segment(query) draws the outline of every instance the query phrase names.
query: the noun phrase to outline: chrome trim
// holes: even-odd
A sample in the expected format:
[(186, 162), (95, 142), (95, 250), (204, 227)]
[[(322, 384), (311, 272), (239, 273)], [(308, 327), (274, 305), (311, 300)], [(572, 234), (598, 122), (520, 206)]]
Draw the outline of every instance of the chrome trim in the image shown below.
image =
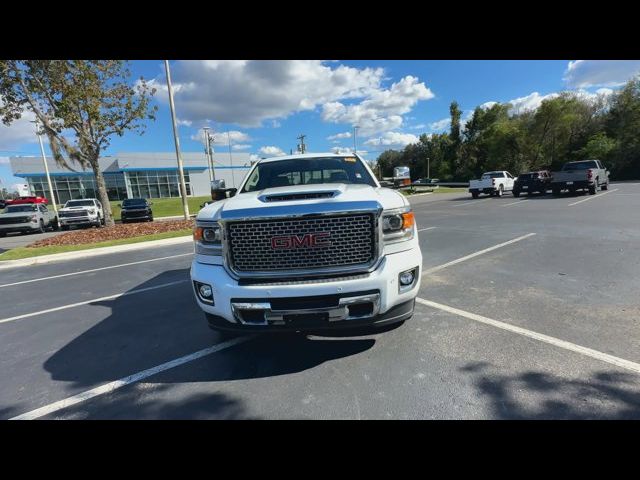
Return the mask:
[(265, 220), (284, 218), (296, 218), (308, 216), (316, 216), (341, 214), (373, 213), (378, 211), (382, 211), (382, 206), (376, 201), (358, 201), (336, 202), (328, 201), (320, 203), (310, 203), (291, 205), (271, 205), (267, 207), (263, 206), (243, 209), (229, 210), (222, 209), (221, 215), (219, 220), (220, 224), (231, 221), (242, 221)]
[[(270, 302), (231, 302), (231, 308), (235, 319), (242, 324), (247, 325), (285, 325), (284, 315), (299, 315), (319, 313), (328, 313), (328, 319), (330, 322), (337, 321), (363, 319), (377, 316), (380, 309), (380, 293), (371, 294), (340, 298), (338, 306), (304, 309), (280, 310), (272, 310)], [(349, 306), (362, 303), (372, 303), (373, 305), (371, 314), (357, 316), (349, 314)], [(239, 310), (249, 310), (264, 311), (263, 321), (259, 323), (244, 321)]]

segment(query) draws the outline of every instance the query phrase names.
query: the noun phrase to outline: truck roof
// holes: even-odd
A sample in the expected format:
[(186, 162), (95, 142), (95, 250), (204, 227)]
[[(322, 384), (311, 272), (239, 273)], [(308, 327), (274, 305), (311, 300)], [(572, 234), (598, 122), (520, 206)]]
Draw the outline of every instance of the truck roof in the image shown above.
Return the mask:
[(346, 154), (326, 153), (320, 152), (322, 153), (311, 153), (299, 154), (283, 156), (271, 157), (259, 160), (258, 163), (266, 163), (276, 161), (298, 159), (309, 159), (321, 157), (324, 158), (330, 157), (334, 158), (357, 157), (362, 160), (362, 158), (357, 154), (352, 154), (354, 153)]

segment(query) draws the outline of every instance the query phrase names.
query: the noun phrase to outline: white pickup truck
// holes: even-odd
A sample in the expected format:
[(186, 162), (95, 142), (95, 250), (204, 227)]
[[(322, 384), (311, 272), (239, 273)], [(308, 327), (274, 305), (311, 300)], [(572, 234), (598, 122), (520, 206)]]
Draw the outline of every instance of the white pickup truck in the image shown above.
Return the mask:
[(97, 199), (89, 198), (91, 199), (76, 199), (67, 201), (64, 206), (59, 212), (60, 223), (62, 230), (69, 230), (70, 227), (82, 225), (100, 227), (105, 224), (103, 206)]
[(483, 193), (500, 197), (505, 193), (503, 192), (512, 191), (513, 189), (515, 178), (507, 171), (492, 171), (490, 172), (485, 172), (479, 180), (471, 180), (469, 186), (469, 191), (473, 198), (478, 198), (479, 194)]
[(39, 203), (22, 203), (24, 204), (7, 205), (4, 210), (0, 214), (0, 237), (5, 237), (8, 233), (15, 232), (20, 232), (21, 234), (32, 233), (44, 233), (47, 229), (54, 230), (58, 230), (58, 219), (54, 212), (49, 211), (46, 205)]
[(209, 204), (198, 213), (194, 230), (195, 254), (190, 273), (195, 297), (211, 328), (222, 332), (313, 331), (343, 327), (374, 326), (404, 321), (412, 316), (421, 277), (422, 258), (414, 215), (406, 198), (397, 192), (380, 186), (371, 170), (358, 155), (320, 154), (304, 154), (264, 159), (255, 163), (238, 189), (230, 192), (233, 196)]

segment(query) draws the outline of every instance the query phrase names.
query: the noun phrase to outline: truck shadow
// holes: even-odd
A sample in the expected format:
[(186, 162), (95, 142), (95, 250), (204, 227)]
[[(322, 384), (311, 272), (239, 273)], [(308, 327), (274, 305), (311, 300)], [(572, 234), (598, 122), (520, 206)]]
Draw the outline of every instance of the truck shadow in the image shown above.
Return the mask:
[[(74, 393), (125, 377), (195, 352), (222, 341), (219, 335), (209, 329), (202, 313), (196, 304), (188, 277), (188, 268), (163, 272), (130, 290), (138, 290), (184, 279), (183, 283), (120, 297), (113, 300), (95, 303), (81, 309), (71, 309), (68, 314), (92, 318), (105, 317), (54, 352), (42, 365), (54, 381), (69, 382)], [(362, 353), (375, 345), (375, 338), (346, 338), (347, 331), (333, 337), (311, 338), (304, 335), (265, 335), (254, 337), (244, 343), (214, 353), (143, 380), (144, 384), (162, 385), (192, 382), (218, 382), (270, 377), (300, 372), (334, 360)], [(203, 398), (188, 397), (184, 401), (195, 401), (201, 406), (193, 409), (201, 412), (207, 405), (215, 411), (207, 410), (207, 414), (225, 415), (225, 411), (241, 412), (241, 406), (236, 403), (217, 400), (210, 396), (211, 405)], [(168, 410), (172, 417), (182, 415), (183, 410)], [(149, 406), (150, 412), (159, 411), (160, 405)], [(113, 395), (115, 402), (120, 392)], [(137, 399), (135, 405), (143, 404)], [(103, 314), (106, 306), (109, 313)]]
[(600, 371), (587, 378), (581, 379), (568, 379), (542, 372), (532, 370), (515, 375), (495, 374), (488, 362), (476, 362), (468, 364), (460, 369), (464, 373), (474, 375), (474, 385), (482, 396), (491, 400), (492, 418), (503, 419), (640, 419), (640, 390), (637, 375), (616, 371)]

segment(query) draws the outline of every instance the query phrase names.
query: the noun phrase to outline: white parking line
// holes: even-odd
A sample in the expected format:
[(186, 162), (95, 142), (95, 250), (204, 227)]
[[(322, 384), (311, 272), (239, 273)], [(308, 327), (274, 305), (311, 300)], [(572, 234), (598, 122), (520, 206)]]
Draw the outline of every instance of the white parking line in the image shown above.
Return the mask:
[(438, 228), (434, 226), (432, 227), (428, 227), (421, 229), (416, 230), (419, 232), (433, 229)]
[(16, 282), (0, 285), (0, 288), (25, 284), (35, 282), (59, 278), (70, 276), (77, 275), (111, 269), (140, 264), (164, 260), (174, 258), (190, 255), (194, 255), (191, 251), (190, 253), (180, 254), (156, 258), (134, 262), (98, 268), (91, 269), (63, 274)]
[(597, 198), (599, 198), (607, 194), (615, 192), (619, 190), (620, 189), (613, 189), (615, 190), (610, 190), (600, 194), (601, 195), (592, 195), (586, 198), (573, 203), (568, 204), (568, 206), (572, 206), (575, 205)]
[(11, 418), (9, 420), (33, 420), (88, 400), (95, 397), (113, 392), (123, 387), (140, 381), (154, 375), (185, 364), (245, 342), (253, 338), (252, 336), (246, 336), (232, 339), (195, 352), (134, 374), (78, 394)]
[(453, 207), (457, 207), (464, 206), (470, 204), (477, 204), (488, 201), (492, 200), (492, 198), (485, 198), (487, 199), (466, 201), (457, 205), (453, 205)]
[(422, 275), (430, 274), (443, 269), (450, 266), (454, 265), (478, 256), (495, 250), (503, 247), (520, 241), (530, 237), (536, 235), (536, 233), (530, 233), (510, 240), (476, 252), (441, 265), (430, 268), (423, 271)]
[(48, 313), (72, 308), (97, 302), (111, 300), (126, 296), (132, 295), (166, 287), (190, 281), (186, 279), (140, 289), (103, 297), (93, 299), (43, 310), (11, 317), (0, 319), (0, 324), (6, 323)]
[(418, 297), (416, 301), (421, 304), (430, 307), (450, 313), (472, 320), (498, 328), (549, 344), (593, 358), (640, 374), (640, 364), (611, 355), (566, 341), (493, 319), (441, 304)]
[(521, 204), (521, 203), (529, 201), (529, 199), (523, 199), (521, 200), (515, 201), (501, 206), (504, 207), (505, 207), (513, 205)]

